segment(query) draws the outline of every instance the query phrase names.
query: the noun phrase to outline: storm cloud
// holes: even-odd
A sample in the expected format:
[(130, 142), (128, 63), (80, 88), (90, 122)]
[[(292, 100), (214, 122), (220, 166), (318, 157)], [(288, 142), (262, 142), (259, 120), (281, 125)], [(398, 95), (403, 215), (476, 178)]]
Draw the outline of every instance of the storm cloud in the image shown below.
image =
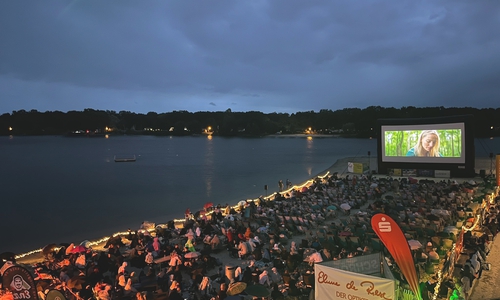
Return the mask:
[(371, 1), (289, 0), (267, 1), (154, 1), (51, 0), (47, 1), (0, 1), (0, 113), (21, 109), (56, 110), (67, 111), (87, 108), (132, 111), (137, 112), (185, 110), (192, 111), (221, 111), (229, 108), (234, 111), (292, 112), (326, 109), (334, 110), (351, 107), (392, 106), (498, 107), (500, 92), (500, 1)]

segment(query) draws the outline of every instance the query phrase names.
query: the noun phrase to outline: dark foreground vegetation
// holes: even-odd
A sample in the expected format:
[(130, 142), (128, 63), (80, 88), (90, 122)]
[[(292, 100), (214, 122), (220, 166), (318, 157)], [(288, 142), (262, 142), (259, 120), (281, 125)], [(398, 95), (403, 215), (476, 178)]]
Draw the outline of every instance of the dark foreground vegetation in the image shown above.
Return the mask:
[(144, 114), (127, 111), (108, 111), (89, 109), (65, 112), (55, 111), (40, 112), (36, 110), (27, 111), (23, 110), (6, 113), (0, 116), (0, 135), (81, 135), (126, 134), (176, 135), (193, 135), (207, 133), (223, 136), (261, 136), (273, 134), (292, 134), (301, 133), (324, 134), (335, 134), (340, 136), (359, 137), (376, 137), (377, 120), (391, 118), (427, 118), (460, 115), (474, 115), (474, 129), (476, 137), (500, 136), (500, 108), (479, 109), (467, 107), (461, 108), (430, 107), (424, 108), (411, 107), (393, 108), (386, 108), (378, 106), (371, 106), (363, 109), (349, 108), (334, 111), (326, 109), (317, 112), (311, 111), (292, 113), (264, 113), (255, 111), (245, 112), (233, 112), (229, 109), (221, 112), (200, 112), (176, 111), (164, 113), (151, 112)]

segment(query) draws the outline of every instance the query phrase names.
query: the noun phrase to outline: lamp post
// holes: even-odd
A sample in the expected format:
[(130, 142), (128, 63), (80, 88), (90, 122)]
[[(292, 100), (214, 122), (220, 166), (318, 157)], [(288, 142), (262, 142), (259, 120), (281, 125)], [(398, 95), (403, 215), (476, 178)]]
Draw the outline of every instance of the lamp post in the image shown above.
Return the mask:
[(371, 153), (372, 152), (368, 151), (368, 155), (369, 161), (368, 160), (369, 170), (369, 174), (371, 174), (371, 158), (370, 157)]
[(493, 153), (491, 153), (489, 154), (490, 158), (490, 174), (492, 177), (493, 173), (493, 157), (494, 157)]

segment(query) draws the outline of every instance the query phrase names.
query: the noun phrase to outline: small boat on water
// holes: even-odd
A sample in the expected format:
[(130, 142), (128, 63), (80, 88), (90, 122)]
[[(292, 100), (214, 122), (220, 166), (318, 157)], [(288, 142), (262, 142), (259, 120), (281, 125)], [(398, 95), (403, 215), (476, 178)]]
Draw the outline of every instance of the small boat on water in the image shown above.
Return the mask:
[(120, 157), (114, 156), (114, 161), (117, 162), (135, 162), (136, 160), (136, 156), (134, 155), (131, 157)]

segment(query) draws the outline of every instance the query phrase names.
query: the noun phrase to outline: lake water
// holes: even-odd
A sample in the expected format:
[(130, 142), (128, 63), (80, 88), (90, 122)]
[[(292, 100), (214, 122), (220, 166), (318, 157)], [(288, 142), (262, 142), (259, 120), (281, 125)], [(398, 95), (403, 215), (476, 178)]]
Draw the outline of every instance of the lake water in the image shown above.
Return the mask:
[[(79, 242), (85, 239), (96, 239), (128, 228), (137, 229), (142, 221), (163, 223), (174, 218), (181, 218), (187, 207), (196, 212), (207, 202), (233, 204), (244, 199), (254, 198), (265, 194), (264, 185), (269, 185), (269, 194), (278, 190), (278, 181), (288, 179), (295, 183), (300, 183), (326, 170), (338, 159), (349, 156), (366, 156), (368, 151), (376, 156), (376, 140), (362, 139), (286, 137), (271, 137), (250, 139), (214, 137), (210, 139), (205, 136), (188, 137), (114, 136), (108, 138), (16, 137), (0, 137), (0, 186), (1, 190), (0, 227), (0, 252), (9, 251), (20, 253), (42, 247), (48, 243)], [(476, 154), (486, 156), (496, 147), (490, 145), (497, 140), (476, 140)], [(114, 156), (133, 156), (137, 156), (137, 161), (132, 163), (114, 163)]]

